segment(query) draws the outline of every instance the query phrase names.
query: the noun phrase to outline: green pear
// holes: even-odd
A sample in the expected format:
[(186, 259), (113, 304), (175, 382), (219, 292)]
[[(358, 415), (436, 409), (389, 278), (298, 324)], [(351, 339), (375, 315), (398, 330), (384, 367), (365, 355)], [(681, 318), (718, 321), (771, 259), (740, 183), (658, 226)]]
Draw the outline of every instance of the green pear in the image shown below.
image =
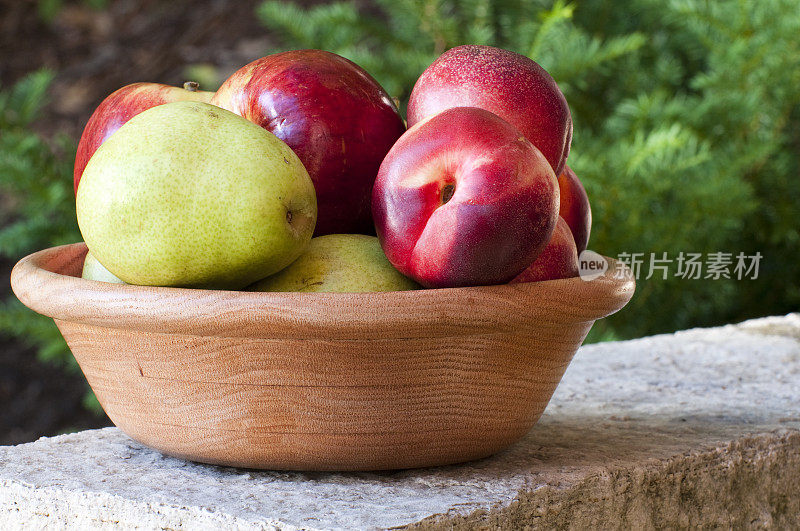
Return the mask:
[(110, 283), (124, 284), (124, 282), (104, 267), (94, 256), (91, 252), (87, 252), (82, 271), (82, 278), (92, 280)]
[(256, 283), (247, 289), (254, 291), (287, 292), (359, 292), (400, 291), (418, 289), (419, 285), (396, 270), (387, 259), (376, 237), (356, 234), (333, 234), (313, 238), (305, 252), (292, 264), (278, 273)]
[(291, 264), (308, 247), (316, 222), (317, 209), (314, 185), (300, 160), (285, 143), (259, 126), (235, 114), (209, 104), (183, 101), (164, 104), (147, 110), (132, 118), (99, 147), (86, 166), (77, 195), (77, 217), (82, 236), (97, 259), (126, 283), (141, 285), (240, 289)]

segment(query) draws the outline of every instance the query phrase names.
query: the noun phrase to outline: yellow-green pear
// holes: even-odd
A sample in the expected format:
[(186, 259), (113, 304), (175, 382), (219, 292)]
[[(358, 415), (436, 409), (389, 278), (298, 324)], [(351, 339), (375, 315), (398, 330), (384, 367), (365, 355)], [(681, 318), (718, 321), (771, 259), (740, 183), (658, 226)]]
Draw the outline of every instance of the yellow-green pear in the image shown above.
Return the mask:
[(420, 287), (417, 283), (398, 272), (386, 258), (377, 238), (373, 236), (350, 234), (332, 234), (313, 238), (307, 249), (298, 259), (285, 269), (252, 285), (248, 290), (255, 291), (284, 292), (365, 292), (413, 290)]
[(87, 252), (82, 271), (82, 278), (92, 280), (110, 283), (124, 284), (124, 282), (104, 267), (94, 256), (91, 252)]
[(309, 174), (293, 151), (273, 134), (235, 114), (209, 104), (184, 101), (164, 104), (147, 110), (132, 118), (99, 147), (86, 166), (77, 195), (77, 217), (82, 236), (97, 259), (126, 283), (142, 285), (240, 289), (291, 264), (306, 248), (313, 232), (317, 213), (315, 190)]

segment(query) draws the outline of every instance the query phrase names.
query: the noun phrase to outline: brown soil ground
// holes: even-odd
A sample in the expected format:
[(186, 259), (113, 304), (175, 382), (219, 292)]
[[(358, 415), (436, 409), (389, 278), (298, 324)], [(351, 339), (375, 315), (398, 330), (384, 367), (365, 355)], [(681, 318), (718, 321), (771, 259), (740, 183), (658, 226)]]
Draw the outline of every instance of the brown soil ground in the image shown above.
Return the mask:
[(189, 65), (207, 65), (213, 67), (223, 79), (242, 65), (266, 54), (273, 44), (253, 13), (260, 0), (110, 0), (106, 9), (94, 10), (83, 0), (67, 0), (56, 18), (50, 23), (43, 21), (36, 10), (42, 0), (0, 0), (0, 79), (5, 86), (34, 69), (46, 67), (56, 72), (52, 102), (40, 126), (44, 132), (62, 131), (78, 137), (90, 114), (103, 98), (121, 86), (138, 81), (149, 81), (180, 85), (185, 79)]

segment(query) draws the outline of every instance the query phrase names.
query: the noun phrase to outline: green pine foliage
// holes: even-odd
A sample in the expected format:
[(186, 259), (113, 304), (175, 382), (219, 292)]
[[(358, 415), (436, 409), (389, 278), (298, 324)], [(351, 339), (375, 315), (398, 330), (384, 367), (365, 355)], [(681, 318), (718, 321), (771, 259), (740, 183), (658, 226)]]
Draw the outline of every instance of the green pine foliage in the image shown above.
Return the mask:
[[(322, 48), (346, 56), (368, 70), (404, 107), (417, 76), (443, 51), (459, 44), (488, 44), (513, 50), (535, 59), (553, 75), (569, 101), (575, 125), (570, 164), (584, 183), (592, 202), (594, 223), (589, 247), (605, 254), (644, 253), (645, 262), (634, 299), (622, 313), (596, 324), (593, 339), (631, 337), (791, 311), (800, 304), (800, 243), (797, 220), (800, 212), (797, 188), (800, 159), (800, 15), (794, 0), (766, 0), (762, 2), (708, 2), (704, 0), (632, 0), (623, 6), (602, 0), (576, 2), (532, 0), (376, 0), (375, 6), (343, 2), (307, 8), (275, 1), (264, 2), (257, 11), (261, 21), (284, 38), (282, 48)], [(676, 260), (681, 252), (762, 254), (758, 280), (692, 280), (675, 278), (676, 262), (671, 262), (667, 280), (646, 277), (651, 252), (659, 259), (665, 251), (668, 259)]]
[[(14, 261), (27, 254), (51, 246), (77, 242), (81, 240), (75, 217), (72, 172), (75, 150), (74, 142), (62, 136), (50, 141), (31, 131), (31, 125), (40, 115), (53, 75), (50, 71), (39, 71), (24, 78), (10, 88), (0, 87), (0, 198), (0, 257), (6, 260)], [(74, 368), (75, 362), (52, 320), (29, 311), (15, 297), (11, 296), (0, 302), (0, 333), (14, 336), (35, 347), (41, 359)]]

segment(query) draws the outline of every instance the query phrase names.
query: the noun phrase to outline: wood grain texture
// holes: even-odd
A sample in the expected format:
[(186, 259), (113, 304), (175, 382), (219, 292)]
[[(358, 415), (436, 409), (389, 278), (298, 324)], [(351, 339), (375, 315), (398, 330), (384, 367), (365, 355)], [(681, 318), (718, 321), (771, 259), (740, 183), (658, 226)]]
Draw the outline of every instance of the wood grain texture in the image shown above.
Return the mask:
[(384, 293), (254, 293), (115, 285), (78, 279), (86, 249), (82, 243), (40, 251), (20, 261), (12, 273), (12, 287), (22, 302), (38, 312), (53, 317), (109, 417), (132, 438), (168, 454), (208, 463), (259, 468), (314, 470), (377, 470), (448, 464), (490, 455), (522, 437), (539, 418), (570, 361), (595, 320), (619, 310), (633, 296), (634, 280), (615, 278), (616, 262), (607, 274), (588, 283), (578, 278), (526, 284)]

